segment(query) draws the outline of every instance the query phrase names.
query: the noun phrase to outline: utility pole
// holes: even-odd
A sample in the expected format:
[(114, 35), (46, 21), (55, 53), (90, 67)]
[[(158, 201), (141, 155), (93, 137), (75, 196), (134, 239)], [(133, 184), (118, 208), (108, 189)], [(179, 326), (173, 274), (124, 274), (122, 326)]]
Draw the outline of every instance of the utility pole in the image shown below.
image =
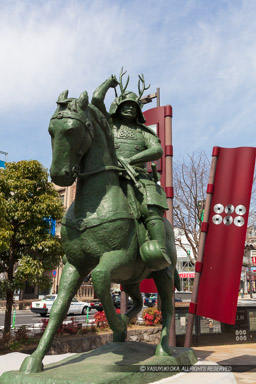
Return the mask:
[(249, 257), (248, 255), (249, 267), (249, 277), (250, 291), (249, 289), (250, 294), (250, 298), (252, 298), (253, 297), (252, 292), (253, 291), (252, 288), (252, 275), (251, 264), (252, 266), (251, 261), (251, 253), (249, 250), (248, 253)]
[(142, 104), (146, 104), (152, 102), (152, 100), (156, 98), (157, 103), (157, 107), (161, 106), (160, 105), (160, 88), (157, 88), (155, 93), (147, 95), (140, 99), (140, 101)]

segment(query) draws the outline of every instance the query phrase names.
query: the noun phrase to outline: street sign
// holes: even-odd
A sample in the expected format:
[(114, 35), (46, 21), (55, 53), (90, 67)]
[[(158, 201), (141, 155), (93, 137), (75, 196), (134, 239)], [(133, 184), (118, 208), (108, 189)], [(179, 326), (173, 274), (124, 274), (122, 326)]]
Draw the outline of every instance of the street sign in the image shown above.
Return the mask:
[(55, 270), (52, 271), (52, 276), (55, 277), (56, 277), (57, 271)]
[(184, 272), (180, 273), (179, 274), (180, 278), (194, 278), (195, 276), (195, 272), (187, 272), (183, 273)]

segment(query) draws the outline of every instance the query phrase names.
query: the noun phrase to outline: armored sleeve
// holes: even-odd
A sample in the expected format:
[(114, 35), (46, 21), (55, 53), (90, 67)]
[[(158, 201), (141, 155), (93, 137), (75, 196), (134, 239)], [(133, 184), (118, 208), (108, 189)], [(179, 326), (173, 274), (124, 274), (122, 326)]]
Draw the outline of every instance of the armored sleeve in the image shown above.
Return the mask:
[(139, 153), (134, 155), (130, 160), (130, 164), (135, 165), (141, 163), (145, 163), (145, 162), (157, 160), (161, 158), (163, 154), (163, 150), (161, 146), (160, 139), (155, 135), (145, 130), (143, 130), (143, 134), (145, 142), (145, 147), (147, 148), (143, 151)]
[(108, 79), (103, 83), (94, 91), (91, 103), (96, 107), (104, 114), (107, 119), (110, 117), (107, 111), (106, 107), (104, 103), (104, 99), (107, 92), (110, 87), (110, 79)]

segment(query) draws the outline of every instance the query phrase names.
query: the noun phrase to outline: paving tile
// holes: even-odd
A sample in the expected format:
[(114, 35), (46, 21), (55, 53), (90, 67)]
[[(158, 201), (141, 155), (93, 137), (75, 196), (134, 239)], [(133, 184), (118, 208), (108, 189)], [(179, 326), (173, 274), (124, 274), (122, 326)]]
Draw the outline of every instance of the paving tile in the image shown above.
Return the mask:
[(256, 344), (255, 343), (251, 344), (244, 344), (226, 345), (214, 346), (194, 347), (197, 356), (202, 359), (215, 362), (219, 364), (242, 365), (254, 365), (254, 369), (246, 372), (234, 372), (234, 374), (238, 384), (256, 384)]

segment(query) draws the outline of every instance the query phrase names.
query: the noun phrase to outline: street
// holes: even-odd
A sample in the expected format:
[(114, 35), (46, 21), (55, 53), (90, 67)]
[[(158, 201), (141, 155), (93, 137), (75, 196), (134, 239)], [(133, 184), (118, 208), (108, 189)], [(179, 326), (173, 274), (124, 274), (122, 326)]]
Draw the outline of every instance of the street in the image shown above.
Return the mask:
[[(16, 318), (15, 325), (29, 325), (39, 323), (41, 322), (43, 318), (39, 315), (33, 313), (29, 310), (20, 310), (16, 312)], [(73, 318), (80, 322), (86, 322), (86, 315), (68, 315), (66, 320)], [(0, 328), (4, 326), (4, 311), (0, 311)], [(97, 311), (94, 309), (89, 312), (89, 320), (93, 320), (93, 316)], [(47, 316), (46, 319), (49, 319), (49, 316)]]
[[(42, 317), (38, 314), (33, 313), (29, 310), (17, 310), (16, 313), (15, 325), (17, 326), (26, 325), (31, 325), (41, 323), (43, 319), (49, 319), (49, 315), (44, 318)], [(68, 319), (75, 318), (78, 322), (82, 323), (85, 323), (88, 316), (84, 315), (68, 315), (65, 320), (70, 320)], [(0, 329), (3, 328), (4, 324), (4, 311), (0, 309)], [(93, 309), (89, 312), (89, 322), (91, 322), (94, 318), (94, 314), (97, 313), (97, 310)], [(144, 309), (148, 307), (144, 306), (141, 312), (139, 313), (138, 317), (141, 317), (141, 315)], [(13, 317), (13, 312), (12, 315)]]

